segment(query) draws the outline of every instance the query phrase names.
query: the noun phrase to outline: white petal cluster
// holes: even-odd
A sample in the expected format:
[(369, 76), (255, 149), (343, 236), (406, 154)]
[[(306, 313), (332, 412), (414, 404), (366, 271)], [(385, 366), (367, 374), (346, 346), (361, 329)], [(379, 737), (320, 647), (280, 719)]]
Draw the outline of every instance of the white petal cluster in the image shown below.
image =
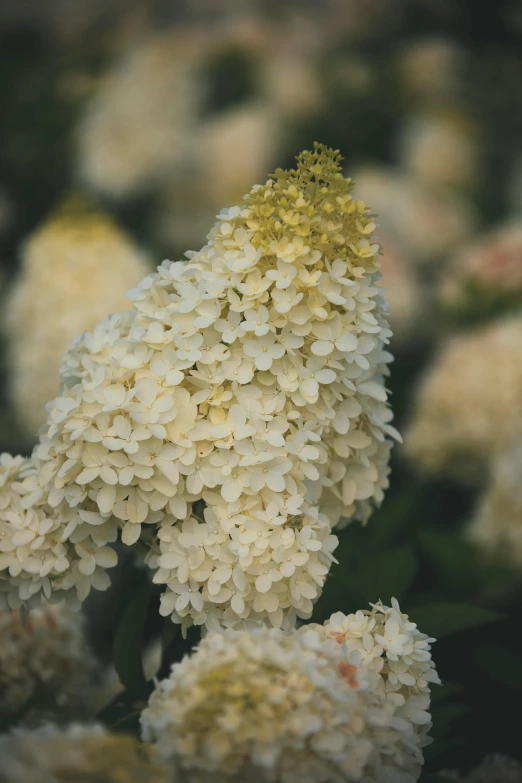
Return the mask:
[(9, 716), (24, 708), (31, 699), (34, 705), (23, 715), (24, 725), (33, 724), (47, 718), (64, 720), (93, 716), (95, 709), (94, 689), (98, 667), (85, 641), (81, 615), (58, 606), (32, 610), (23, 623), (18, 611), (0, 612), (0, 702), (2, 714)]
[[(421, 707), (413, 704), (408, 711), (400, 689), (409, 690), (411, 702), (425, 703), (426, 685), (424, 670), (429, 671), (431, 681), (437, 681), (434, 670), (420, 662), (429, 659), (429, 646), (397, 609), (382, 609), (384, 624), (372, 619), (380, 610), (347, 617), (336, 614), (329, 625), (333, 628), (341, 623), (342, 631), (333, 632), (320, 626), (304, 627), (288, 636), (278, 629), (257, 628), (251, 631), (229, 631), (206, 636), (193, 655), (174, 665), (170, 677), (159, 683), (141, 717), (143, 739), (154, 743), (157, 759), (170, 764), (191, 783), (211, 778), (219, 782), (246, 780), (272, 781), (276, 783), (363, 781), (367, 783), (411, 783), (417, 779), (422, 765), (421, 742), (414, 719), (422, 723)], [(384, 666), (376, 666), (377, 655), (368, 659), (365, 649), (360, 651), (349, 639), (368, 636), (376, 626), (375, 641), (389, 656)], [(409, 682), (393, 687), (394, 674)], [(409, 660), (409, 680), (400, 665)], [(346, 636), (346, 645), (328, 636)]]
[(102, 726), (73, 724), (62, 729), (50, 724), (34, 730), (17, 730), (0, 738), (0, 783), (71, 783), (82, 781), (96, 781), (100, 783), (175, 783), (172, 774), (150, 760), (145, 747), (132, 737), (121, 734), (110, 734)]
[(67, 600), (71, 608), (78, 608), (80, 602), (86, 598), (92, 588), (106, 590), (110, 581), (106, 570), (117, 564), (116, 552), (106, 544), (117, 539), (116, 523), (109, 517), (102, 517), (93, 503), (87, 500), (81, 507), (56, 497), (51, 481), (53, 470), (52, 462), (43, 462), (36, 457), (28, 459), (2, 454), (0, 458), (0, 609), (9, 610), (22, 606), (36, 607), (43, 598), (53, 601)]
[(10, 395), (21, 426), (32, 438), (46, 419), (45, 405), (59, 392), (59, 368), (63, 355), (70, 347), (75, 337), (86, 330), (91, 330), (100, 319), (127, 306), (125, 292), (149, 272), (149, 265), (130, 239), (106, 215), (90, 210), (78, 200), (63, 203), (61, 210), (35, 231), (23, 245), (21, 275), (11, 292), (7, 307), (6, 322), (8, 339)]
[[(188, 263), (165, 262), (131, 293), (135, 311), (110, 318), (78, 342), (62, 366), (63, 392), (49, 407), (48, 427), (35, 454), (41, 467), (28, 481), (31, 486), (43, 480), (47, 489), (18, 505), (49, 509), (56, 545), (80, 558), (87, 550), (88, 569), (71, 559), (37, 568), (43, 589), (48, 589), (47, 568), (65, 569), (57, 590), (77, 584), (78, 572), (96, 580), (116, 523), (126, 544), (153, 537), (149, 558), (156, 582), (166, 585), (160, 610), (177, 622), (216, 625), (268, 620), (275, 626), (309, 616), (329, 570), (337, 540), (331, 533), (333, 525), (356, 517), (365, 520), (386, 489), (391, 438), (396, 436), (384, 386), (390, 333), (384, 314), (377, 245), (370, 237), (375, 226), (364, 204), (350, 196), (351, 182), (341, 175), (338, 154), (319, 146), (299, 157), (297, 171), (278, 171), (275, 179), (254, 188), (241, 205), (221, 212), (203, 250), (188, 254)], [(13, 543), (2, 561), (12, 575), (25, 568), (24, 555), (11, 556)], [(55, 551), (46, 530), (31, 547)]]
[(402, 613), (396, 599), (392, 599), (392, 606), (388, 607), (378, 603), (374, 605), (372, 611), (359, 611), (348, 616), (340, 612), (334, 614), (324, 625), (325, 635), (344, 645), (349, 654), (358, 653), (361, 657), (361, 662), (378, 676), (378, 689), (386, 695), (386, 700), (394, 710), (396, 722), (402, 721), (413, 730), (415, 740), (419, 747), (427, 744), (426, 735), (431, 725), (430, 707), (430, 684), (441, 684), (431, 656), (431, 643), (435, 641), (419, 631), (416, 624), (409, 620), (408, 615)]
[(468, 333), (457, 336), (442, 347), (419, 387), (413, 416), (405, 435), (405, 446), (408, 453), (420, 467), (433, 472), (449, 472), (469, 481), (489, 470), (491, 458), (505, 450), (522, 431), (522, 317), (516, 316), (492, 323)]
[(489, 485), (480, 499), (468, 531), (471, 539), (493, 555), (502, 557), (520, 567), (522, 563), (522, 443), (520, 438), (515, 444), (493, 460)]

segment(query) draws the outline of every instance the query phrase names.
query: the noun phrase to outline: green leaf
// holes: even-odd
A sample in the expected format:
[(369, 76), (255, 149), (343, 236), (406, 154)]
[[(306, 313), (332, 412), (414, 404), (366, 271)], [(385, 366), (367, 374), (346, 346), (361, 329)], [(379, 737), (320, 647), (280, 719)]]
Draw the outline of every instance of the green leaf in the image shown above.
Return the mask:
[(486, 643), (474, 648), (473, 653), (473, 662), (474, 666), (486, 674), (488, 678), (493, 680), (500, 685), (507, 687), (511, 689), (522, 689), (522, 670), (520, 664), (520, 651), (500, 644)]
[(133, 695), (140, 696), (149, 692), (142, 666), (142, 648), (144, 631), (148, 608), (152, 592), (152, 586), (147, 584), (137, 588), (132, 592), (119, 617), (113, 641), (113, 655), (115, 668), (120, 679), (125, 688)]
[(416, 511), (419, 505), (418, 499), (414, 491), (399, 494), (387, 499), (382, 508), (378, 510), (367, 529), (367, 546), (376, 549), (385, 545), (389, 546), (393, 539), (398, 537), (416, 516)]
[(445, 680), (442, 685), (432, 688), (431, 693), (431, 701), (432, 705), (437, 705), (448, 700), (449, 698), (453, 698), (455, 695), (463, 692), (464, 688), (462, 684)]
[(451, 702), (453, 703), (444, 704), (432, 707), (431, 712), (433, 723), (433, 727), (430, 733), (434, 738), (443, 737), (448, 734), (454, 721), (470, 712), (470, 707), (464, 703), (458, 702)]
[(460, 602), (429, 602), (408, 606), (408, 612), (411, 618), (419, 627), (421, 631), (435, 637), (439, 638), (503, 619), (503, 615), (488, 609)]
[(357, 569), (350, 577), (350, 586), (360, 594), (363, 603), (374, 602), (380, 599), (388, 605), (392, 596), (401, 600), (413, 582), (418, 572), (418, 563), (412, 548), (407, 546), (391, 549), (363, 557)]
[(470, 590), (480, 587), (481, 577), (477, 561), (476, 550), (470, 545), (454, 534), (425, 531), (418, 536), (420, 548), (428, 559), (443, 584), (450, 589), (453, 596), (457, 590), (469, 595)]
[(0, 732), (3, 733), (8, 732), (13, 727), (17, 725), (21, 720), (25, 718), (29, 711), (39, 704), (39, 692), (35, 691), (30, 697), (15, 710), (12, 712), (5, 712), (0, 709)]

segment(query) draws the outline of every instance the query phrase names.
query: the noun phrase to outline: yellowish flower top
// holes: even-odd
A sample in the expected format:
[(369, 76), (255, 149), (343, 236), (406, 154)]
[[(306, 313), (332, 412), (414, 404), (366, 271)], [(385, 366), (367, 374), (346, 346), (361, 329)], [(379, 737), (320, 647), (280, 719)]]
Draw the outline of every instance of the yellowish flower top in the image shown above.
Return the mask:
[(304, 151), (297, 158), (297, 167), (293, 169), (277, 169), (274, 176), (263, 186), (254, 188), (246, 198), (245, 225), (255, 232), (251, 240), (255, 248), (262, 247), (268, 264), (277, 249), (274, 243), (283, 242), (289, 228), (298, 237), (305, 238), (314, 256), (320, 251), (322, 261), (317, 260), (315, 266), (318, 270), (324, 268), (323, 257), (331, 259), (348, 256), (348, 249), (361, 259), (374, 256), (378, 251), (378, 245), (369, 243), (368, 238), (375, 229), (375, 225), (364, 202), (354, 199), (350, 194), (353, 188), (353, 182), (342, 174), (340, 153), (315, 142), (313, 151)]
[[(52, 214), (31, 234), (25, 244), (25, 266), (39, 264), (50, 266), (49, 259), (41, 249), (51, 242), (58, 251), (53, 271), (56, 275), (56, 262), (72, 263), (82, 267), (81, 260), (85, 266), (85, 259), (75, 249), (83, 245), (92, 246), (94, 242), (108, 243), (119, 253), (121, 246), (130, 246), (130, 239), (119, 227), (110, 215), (99, 209), (82, 196), (76, 194), (72, 194), (59, 203)], [(96, 264), (97, 260), (91, 249), (92, 265)]]

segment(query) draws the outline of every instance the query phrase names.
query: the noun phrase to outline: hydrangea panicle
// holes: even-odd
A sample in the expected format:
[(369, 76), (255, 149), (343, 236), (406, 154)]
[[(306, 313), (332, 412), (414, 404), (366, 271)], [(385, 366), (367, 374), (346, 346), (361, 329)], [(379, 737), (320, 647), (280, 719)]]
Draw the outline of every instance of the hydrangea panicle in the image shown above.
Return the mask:
[[(495, 321), (454, 337), (442, 346), (419, 386), (411, 420), (405, 434), (405, 450), (418, 466), (431, 473), (450, 473), (472, 484), (489, 471), (491, 459), (509, 447), (522, 430), (522, 320), (519, 314)], [(503, 416), (498, 416), (498, 410), (503, 410)]]
[[(49, 406), (48, 425), (34, 454), (46, 484), (26, 505), (45, 503), (60, 546), (72, 553), (60, 577), (39, 562), (31, 566), (45, 582), (32, 582), (31, 590), (69, 589), (78, 573), (97, 578), (98, 546), (105, 547), (119, 527), (124, 544), (135, 544), (145, 524), (154, 537), (148, 559), (157, 583), (166, 585), (160, 611), (184, 625), (205, 624), (209, 629), (246, 622), (293, 626), (296, 616), (309, 617), (329, 570), (337, 540), (331, 528), (355, 518), (366, 520), (386, 489), (391, 438), (397, 437), (385, 387), (390, 333), (379, 278), (379, 245), (371, 239), (375, 224), (364, 203), (351, 196), (352, 182), (342, 175), (339, 153), (319, 145), (298, 157), (296, 169), (280, 170), (263, 186), (254, 186), (240, 205), (221, 212), (202, 250), (187, 253), (187, 263), (166, 261), (130, 293), (134, 311), (111, 317), (78, 341), (62, 365), (63, 393)], [(25, 550), (14, 559), (13, 524), (6, 520), (4, 564), (15, 581), (24, 565)], [(86, 548), (90, 572), (76, 564)], [(26, 581), (16, 586), (25, 601)]]
[(125, 290), (137, 283), (150, 269), (148, 261), (129, 236), (117, 226), (109, 216), (92, 208), (80, 198), (72, 197), (65, 200), (51, 216), (28, 237), (21, 249), (22, 269), (9, 297), (6, 310), (6, 325), (9, 337), (10, 396), (20, 424), (24, 432), (33, 437), (46, 419), (46, 404), (59, 392), (60, 382), (58, 372), (62, 358), (78, 334), (91, 329), (109, 312), (116, 312), (126, 306)]
[[(439, 682), (429, 654), (429, 640), (402, 614), (395, 600), (391, 609), (378, 604), (371, 612), (361, 612), (347, 617), (338, 613), (324, 626), (305, 626), (289, 635), (275, 629), (258, 628), (251, 631), (230, 631), (207, 634), (192, 656), (173, 666), (170, 677), (158, 684), (141, 718), (143, 739), (153, 743), (158, 761), (171, 764), (189, 783), (206, 779), (205, 774), (220, 783), (243, 780), (273, 781), (277, 783), (307, 783), (357, 781), (368, 783), (415, 783), (421, 770), (426, 725), (429, 721), (429, 682)], [(366, 648), (370, 638), (375, 644), (371, 655)]]
[(90, 651), (84, 636), (82, 615), (59, 605), (31, 610), (23, 624), (19, 611), (0, 612), (0, 698), (1, 712), (9, 716), (15, 714), (32, 699), (33, 705), (23, 715), (23, 726), (34, 725), (46, 718), (60, 721), (94, 717), (98, 703), (101, 668)]
[(148, 758), (147, 749), (134, 738), (120, 734), (110, 734), (101, 725), (83, 725), (75, 723), (61, 729), (50, 723), (34, 730), (18, 729), (0, 738), (0, 783), (30, 783), (34, 781), (41, 783), (77, 783), (81, 781), (96, 781), (100, 783), (174, 783), (174, 778), (170, 772), (154, 763)]

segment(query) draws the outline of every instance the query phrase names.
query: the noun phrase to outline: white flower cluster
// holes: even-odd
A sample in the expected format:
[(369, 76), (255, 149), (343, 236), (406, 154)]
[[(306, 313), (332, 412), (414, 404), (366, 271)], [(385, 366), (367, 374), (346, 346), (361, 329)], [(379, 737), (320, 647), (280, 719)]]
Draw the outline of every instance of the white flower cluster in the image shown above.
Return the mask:
[(90, 717), (95, 713), (95, 690), (98, 667), (84, 639), (82, 615), (59, 606), (41, 608), (32, 610), (23, 623), (18, 611), (0, 612), (0, 710), (9, 716), (22, 708), (32, 699), (34, 704), (24, 715), (24, 725), (40, 722), (44, 717), (63, 720)]
[(522, 442), (520, 438), (516, 443), (494, 459), (492, 463), (490, 482), (479, 502), (468, 530), (469, 537), (491, 554), (502, 557), (520, 567), (522, 563)]
[(410, 115), (402, 127), (399, 152), (405, 169), (419, 181), (435, 188), (469, 187), (475, 180), (479, 167), (478, 149), (476, 142), (476, 130), (468, 117), (464, 114), (449, 113), (432, 110)]
[(127, 306), (125, 295), (126, 290), (137, 283), (151, 268), (127, 235), (116, 226), (108, 216), (90, 209), (77, 198), (64, 202), (59, 211), (34, 232), (22, 248), (22, 272), (8, 299), (6, 318), (9, 361), (10, 395), (20, 425), (32, 438), (46, 419), (45, 405), (59, 392), (59, 368), (63, 355), (70, 347), (76, 336), (93, 328), (100, 319)]
[(166, 585), (160, 611), (185, 625), (269, 621), (276, 627), (310, 615), (330, 567), (336, 542), (332, 526), (355, 517), (366, 520), (374, 503), (380, 503), (387, 482), (390, 436), (396, 437), (383, 381), (390, 356), (384, 348), (390, 337), (379, 280), (379, 246), (370, 239), (375, 226), (364, 204), (350, 196), (351, 182), (341, 175), (338, 154), (320, 146), (299, 156), (297, 170), (278, 171), (275, 179), (253, 189), (242, 205), (222, 212), (202, 251), (188, 254), (188, 264), (165, 262), (131, 293), (135, 311), (112, 317), (78, 342), (62, 366), (63, 392), (49, 407), (48, 427), (22, 481), (15, 481), (0, 543), (1, 560), (24, 601), (37, 591), (66, 590), (76, 584), (83, 598), (91, 581), (97, 588), (113, 553), (104, 546), (114, 539), (117, 524), (127, 545), (154, 537), (149, 556), (155, 582)]
[(413, 415), (405, 435), (405, 449), (417, 465), (431, 472), (449, 472), (468, 481), (474, 481), (489, 471), (492, 458), (506, 450), (522, 431), (522, 318), (517, 315), (490, 324), (454, 338), (443, 347), (427, 372), (419, 388)]
[(477, 308), (477, 298), (488, 305), (499, 303), (506, 305), (513, 304), (518, 310), (522, 288), (522, 221), (518, 218), (505, 222), (478, 240), (464, 246), (452, 260), (440, 282), (440, 298), (442, 303), (453, 308)]
[(174, 783), (172, 773), (152, 762), (148, 757), (147, 749), (133, 738), (122, 734), (109, 734), (103, 727), (96, 725), (71, 724), (65, 728), (58, 728), (51, 723), (34, 730), (16, 730), (12, 733), (0, 737), (0, 783), (71, 783), (82, 781), (95, 781), (99, 783)]
[[(416, 723), (426, 724), (429, 718), (425, 710), (430, 700), (426, 682), (439, 682), (429, 656), (429, 641), (394, 605), (392, 609), (378, 606), (373, 612), (349, 616), (335, 615), (323, 630), (322, 626), (304, 627), (288, 636), (276, 628), (212, 633), (205, 637), (194, 654), (173, 667), (170, 677), (159, 683), (141, 717), (143, 739), (154, 743), (157, 759), (170, 764), (190, 783), (211, 779), (219, 782), (249, 780), (300, 783), (363, 781), (367, 783), (411, 783), (417, 779), (422, 765), (422, 739)], [(368, 653), (368, 639), (374, 642), (375, 654)]]
[(347, 616), (340, 612), (334, 614), (324, 625), (325, 635), (344, 645), (349, 654), (356, 652), (361, 656), (361, 662), (378, 676), (378, 690), (385, 695), (387, 701), (393, 709), (397, 721), (402, 719), (412, 730), (417, 744), (421, 748), (426, 742), (426, 736), (431, 724), (430, 707), (430, 684), (441, 684), (431, 657), (431, 643), (435, 641), (419, 631), (416, 625), (401, 610), (395, 598), (390, 608), (376, 603), (371, 612), (362, 610)]
[(51, 485), (53, 462), (42, 462), (36, 457), (28, 459), (2, 454), (0, 458), (0, 609), (7, 610), (22, 606), (35, 607), (44, 599), (54, 601), (66, 600), (71, 608), (78, 608), (79, 602), (86, 598), (92, 586), (99, 590), (106, 589), (111, 584), (106, 570), (117, 564), (116, 552), (105, 544), (117, 539), (117, 526), (110, 517), (103, 518), (96, 510), (96, 506), (89, 501), (80, 508), (64, 501), (55, 503), (56, 492)]

